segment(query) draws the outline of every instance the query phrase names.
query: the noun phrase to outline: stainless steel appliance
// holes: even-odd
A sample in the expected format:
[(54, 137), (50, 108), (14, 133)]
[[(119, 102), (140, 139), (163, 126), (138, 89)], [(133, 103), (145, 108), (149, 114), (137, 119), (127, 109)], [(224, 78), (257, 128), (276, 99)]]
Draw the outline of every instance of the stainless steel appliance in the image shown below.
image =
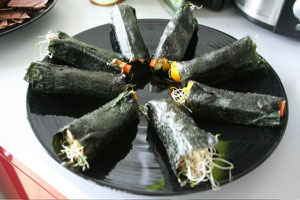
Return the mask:
[(300, 0), (240, 0), (233, 0), (236, 6), (244, 15), (247, 19), (254, 23), (263, 27), (271, 30), (276, 33), (287, 35), (297, 38), (300, 38), (300, 20), (299, 22), (300, 14), (299, 12), (300, 8)]

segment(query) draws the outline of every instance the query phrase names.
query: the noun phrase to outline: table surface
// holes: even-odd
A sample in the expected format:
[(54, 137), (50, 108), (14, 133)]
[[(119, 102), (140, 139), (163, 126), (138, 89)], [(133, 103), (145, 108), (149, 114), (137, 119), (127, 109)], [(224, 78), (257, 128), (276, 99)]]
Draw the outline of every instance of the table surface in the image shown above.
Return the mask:
[[(199, 23), (222, 31), (239, 39), (246, 35), (258, 36), (256, 40), (258, 51), (271, 65), (279, 76), (287, 93), (289, 104), (289, 120), (285, 135), (278, 147), (270, 157), (257, 168), (241, 178), (223, 186), (220, 191), (208, 191), (186, 195), (168, 197), (146, 196), (136, 195), (114, 190), (94, 184), (75, 175), (62, 167), (50, 157), (36, 138), (27, 120), (26, 105), (26, 95), (28, 84), (22, 79), (30, 62), (42, 59), (38, 54), (39, 48), (34, 44), (38, 41), (37, 36), (45, 35), (49, 30), (61, 30), (72, 35), (103, 24), (110, 23), (110, 14), (112, 7), (102, 7), (91, 4), (88, 0), (60, 0), (52, 10), (40, 19), (16, 31), (0, 37), (0, 120), (1, 124), (0, 133), (0, 145), (12, 154), (24, 164), (68, 198), (110, 198), (114, 199), (123, 198), (151, 198), (155, 199), (172, 198), (228, 198), (266, 198), (299, 199), (300, 195), (300, 159), (299, 152), (300, 130), (299, 126), (300, 112), (300, 76), (300, 44), (299, 40), (276, 34), (255, 25), (248, 21), (231, 6), (227, 6), (222, 11), (214, 12), (207, 9), (194, 10), (194, 14)], [(161, 0), (149, 0), (145, 1), (135, 0), (127, 0), (126, 3), (136, 8), (138, 18), (159, 18), (170, 19), (171, 15), (162, 7)]]

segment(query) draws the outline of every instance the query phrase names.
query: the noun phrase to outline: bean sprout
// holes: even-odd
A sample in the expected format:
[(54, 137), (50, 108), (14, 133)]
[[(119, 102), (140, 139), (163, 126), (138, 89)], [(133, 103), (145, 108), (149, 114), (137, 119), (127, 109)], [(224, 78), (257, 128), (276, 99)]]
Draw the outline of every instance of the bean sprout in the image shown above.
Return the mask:
[[(41, 41), (35, 44), (35, 45), (40, 46), (39, 53), (40, 56), (49, 56), (47, 57), (52, 58), (52, 54), (49, 52), (48, 47), (49, 44), (51, 40), (57, 38), (57, 35), (50, 30), (50, 31), (47, 32), (46, 36), (38, 36), (38, 38), (43, 38), (45, 39)], [(45, 46), (46, 44), (46, 48)]]
[[(87, 156), (84, 155), (84, 147), (76, 140), (74, 140), (74, 139), (70, 131), (71, 130), (67, 130), (67, 135), (68, 139), (63, 143), (62, 145), (63, 149), (62, 149), (60, 154), (58, 155), (61, 155), (65, 154), (68, 160), (67, 164), (73, 164), (73, 167), (78, 167), (76, 166), (82, 167), (83, 172), (87, 167), (89, 170), (89, 164), (87, 161)], [(68, 142), (68, 140), (69, 138), (70, 142)], [(66, 144), (67, 142), (67, 145), (64, 144)]]
[(178, 103), (183, 104), (185, 103), (186, 95), (186, 94), (183, 89), (176, 89), (176, 88), (171, 92), (171, 96), (174, 101)]
[(176, 102), (180, 104), (184, 107), (191, 113), (192, 113), (192, 110), (187, 107), (184, 103), (185, 103), (186, 96), (187, 96), (186, 92), (182, 89), (172, 88), (169, 89), (173, 89), (171, 93), (171, 98)]
[(196, 8), (197, 9), (201, 9), (203, 6), (204, 5), (198, 6), (195, 5), (189, 1), (188, 2), (188, 3), (190, 7), (191, 10), (194, 10)]
[(258, 34), (251, 39), (255, 40), (261, 35)]
[[(209, 147), (207, 148), (200, 148), (193, 151), (184, 156), (181, 157), (177, 165), (177, 175), (179, 183), (184, 186), (189, 183), (193, 186), (201, 182), (205, 182), (210, 181), (213, 190), (218, 190), (220, 184), (214, 179), (213, 174), (213, 168), (216, 167), (225, 170), (229, 170), (229, 180), (232, 181), (231, 171), (234, 167), (232, 163), (222, 158), (219, 158), (223, 155), (218, 154), (214, 147)], [(228, 166), (220, 166), (213, 161), (220, 161), (226, 164)]]

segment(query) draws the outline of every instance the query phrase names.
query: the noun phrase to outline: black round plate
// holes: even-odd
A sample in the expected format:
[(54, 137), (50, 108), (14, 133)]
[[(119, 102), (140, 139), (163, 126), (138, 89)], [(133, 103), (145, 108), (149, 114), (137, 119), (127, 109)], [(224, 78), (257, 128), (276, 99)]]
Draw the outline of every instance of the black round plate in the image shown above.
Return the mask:
[(0, 36), (4, 35), (18, 29), (23, 27), (36, 20), (44, 15), (50, 10), (53, 8), (56, 2), (56, 0), (48, 0), (46, 7), (38, 10), (34, 10), (29, 14), (30, 18), (23, 21), (25, 22), (18, 24), (17, 24), (13, 26), (5, 28), (5, 29), (0, 30)]
[[(139, 123), (137, 133), (115, 140), (102, 152), (96, 158), (91, 164), (91, 169), (83, 173), (79, 172), (75, 173), (100, 185), (138, 194), (145, 194), (160, 195), (188, 193), (201, 191), (212, 188), (209, 183), (202, 183), (195, 187), (180, 188), (174, 175), (170, 169), (165, 152), (157, 138), (151, 136), (151, 131), (147, 131), (147, 122), (143, 117)], [(235, 167), (232, 171), (233, 180), (240, 177), (256, 167), (269, 157), (278, 145), (284, 133), (288, 116), (288, 110), (286, 106), (285, 114), (282, 120), (283, 126), (275, 128), (267, 128), (235, 125), (206, 120), (197, 121), (198, 125), (202, 128), (213, 133), (220, 133), (220, 145), (218, 149), (221, 153), (225, 153), (225, 158), (233, 163)], [(67, 95), (56, 95), (33, 93), (29, 86), (27, 97), (27, 105), (28, 119), (36, 136), (49, 154), (57, 161), (59, 161), (53, 150), (51, 144), (52, 137), (57, 130), (77, 118), (95, 109), (104, 103), (101, 99), (91, 97)], [(285, 92), (280, 80), (270, 65), (268, 70), (263, 72), (256, 72), (249, 75), (217, 86), (221, 88), (242, 92), (253, 92), (283, 97), (287, 99)], [(198, 40), (193, 40), (197, 44), (195, 54), (197, 56), (229, 44), (236, 40), (232, 37), (217, 30), (199, 25)], [(139, 21), (140, 30), (151, 55), (152, 54), (168, 21), (169, 20), (147, 19)], [(106, 49), (111, 49), (109, 37), (111, 26), (107, 24), (83, 32), (75, 36), (78, 40)], [(139, 103), (143, 105), (151, 99), (164, 98), (168, 96), (166, 89), (153, 81), (137, 91)], [(228, 171), (215, 171), (215, 178), (222, 184), (229, 183)], [(186, 55), (187, 60), (193, 56), (193, 50)]]

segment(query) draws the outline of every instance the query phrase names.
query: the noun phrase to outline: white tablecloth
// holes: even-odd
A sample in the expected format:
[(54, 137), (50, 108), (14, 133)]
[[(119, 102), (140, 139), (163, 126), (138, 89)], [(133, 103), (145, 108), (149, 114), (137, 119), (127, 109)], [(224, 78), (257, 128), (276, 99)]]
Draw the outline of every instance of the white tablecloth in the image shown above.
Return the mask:
[[(246, 35), (259, 36), (256, 40), (258, 47), (258, 52), (268, 61), (278, 74), (285, 88), (289, 102), (289, 120), (286, 132), (280, 144), (273, 154), (257, 168), (241, 178), (223, 186), (220, 191), (208, 191), (187, 195), (167, 197), (143, 196), (117, 191), (94, 184), (75, 175), (62, 167), (48, 155), (33, 133), (27, 120), (25, 103), (28, 84), (23, 79), (26, 69), (32, 61), (40, 60), (38, 49), (34, 44), (38, 41), (37, 36), (44, 35), (49, 30), (61, 30), (73, 35), (90, 28), (110, 22), (110, 14), (112, 7), (102, 7), (93, 5), (87, 0), (59, 0), (54, 8), (39, 20), (16, 31), (0, 37), (0, 145), (11, 153), (24, 164), (57, 189), (68, 198), (110, 198), (114, 199), (121, 198), (226, 198), (291, 198), (300, 199), (300, 158), (299, 154), (300, 130), (299, 126), (300, 118), (300, 42), (295, 39), (275, 34), (253, 24), (237, 13), (233, 7), (227, 7), (218, 13), (204, 9), (194, 11), (199, 23), (220, 30), (237, 38), (241, 38)], [(167, 18), (171, 17), (156, 0), (128, 0), (124, 2), (136, 8), (138, 18)]]

